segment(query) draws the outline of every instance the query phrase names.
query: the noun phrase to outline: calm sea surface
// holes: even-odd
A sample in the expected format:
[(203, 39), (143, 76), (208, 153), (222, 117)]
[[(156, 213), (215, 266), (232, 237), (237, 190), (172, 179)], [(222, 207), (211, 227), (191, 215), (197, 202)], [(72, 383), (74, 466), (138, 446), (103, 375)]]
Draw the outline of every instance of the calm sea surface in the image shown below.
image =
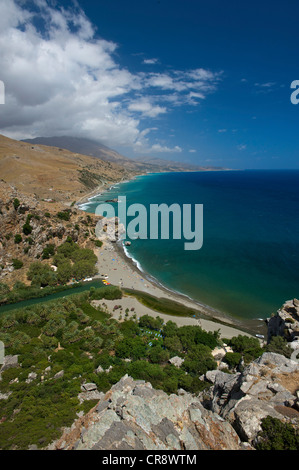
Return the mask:
[(203, 204), (203, 247), (197, 251), (184, 251), (184, 240), (134, 240), (128, 250), (129, 256), (135, 259), (145, 272), (150, 274), (166, 287), (187, 295), (192, 298), (234, 316), (244, 319), (265, 318), (275, 311), (287, 300), (299, 296), (299, 171), (263, 171), (243, 171), (151, 174), (139, 177), (134, 180), (117, 185), (102, 195), (93, 199), (82, 208), (93, 213), (100, 202), (126, 195), (128, 205), (139, 202), (149, 209), (149, 204)]

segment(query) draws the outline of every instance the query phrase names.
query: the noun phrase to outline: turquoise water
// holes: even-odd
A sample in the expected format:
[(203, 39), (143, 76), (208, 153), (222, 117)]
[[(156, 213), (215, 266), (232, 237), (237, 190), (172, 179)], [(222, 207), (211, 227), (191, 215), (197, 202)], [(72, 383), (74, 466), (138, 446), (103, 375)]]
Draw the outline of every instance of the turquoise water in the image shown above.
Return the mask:
[(149, 209), (149, 205), (154, 203), (203, 204), (204, 215), (203, 246), (199, 251), (184, 251), (184, 240), (135, 240), (127, 250), (130, 257), (134, 258), (145, 272), (149, 273), (166, 287), (184, 294), (207, 305), (242, 319), (266, 318), (287, 300), (299, 296), (299, 171), (247, 171), (151, 174), (143, 176), (117, 186), (83, 207), (92, 213), (100, 202), (126, 195), (127, 199), (127, 206), (134, 203), (142, 203)]

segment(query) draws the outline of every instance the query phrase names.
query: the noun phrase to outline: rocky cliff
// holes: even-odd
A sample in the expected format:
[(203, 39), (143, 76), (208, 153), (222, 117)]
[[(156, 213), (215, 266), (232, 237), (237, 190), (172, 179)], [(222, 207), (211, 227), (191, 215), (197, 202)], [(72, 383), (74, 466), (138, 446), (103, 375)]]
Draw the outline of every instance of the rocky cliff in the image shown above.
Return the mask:
[(268, 330), (268, 343), (273, 336), (281, 336), (285, 338), (289, 343), (290, 347), (295, 350), (295, 349), (299, 348), (299, 299), (293, 299), (284, 303), (282, 307), (272, 317), (267, 320)]
[(77, 450), (221, 450), (227, 449), (238, 450), (243, 448), (240, 439), (231, 425), (217, 414), (204, 408), (199, 398), (184, 392), (179, 395), (168, 395), (160, 390), (154, 390), (150, 384), (142, 381), (134, 381), (131, 377), (125, 376), (102, 397), (96, 407), (75, 422), (71, 429), (65, 431), (61, 439), (52, 445), (50, 449)]
[(256, 445), (259, 431), (261, 431), (261, 422), (264, 417), (269, 416), (291, 424), (298, 430), (299, 426), (299, 363), (275, 353), (265, 353), (254, 361), (241, 372), (234, 374), (228, 374), (218, 370), (206, 372), (206, 380), (210, 381), (213, 385), (204, 397), (205, 406), (230, 423), (238, 434), (241, 440)]
[(283, 422), (290, 423), (295, 429), (299, 430), (299, 402), (298, 398), (299, 378), (299, 364), (278, 354), (265, 352), (261, 357), (253, 362), (240, 373), (230, 374), (217, 370), (207, 372), (205, 379), (213, 384), (208, 392), (195, 396), (182, 390), (178, 395), (168, 395), (162, 391), (153, 389), (151, 384), (140, 381), (134, 381), (131, 377), (125, 376), (105, 394), (102, 394), (97, 406), (84, 416), (75, 421), (71, 428), (66, 430), (60, 440), (51, 445), (50, 449), (80, 450), (228, 450), (253, 449), (257, 443), (262, 419), (268, 416), (276, 418)]

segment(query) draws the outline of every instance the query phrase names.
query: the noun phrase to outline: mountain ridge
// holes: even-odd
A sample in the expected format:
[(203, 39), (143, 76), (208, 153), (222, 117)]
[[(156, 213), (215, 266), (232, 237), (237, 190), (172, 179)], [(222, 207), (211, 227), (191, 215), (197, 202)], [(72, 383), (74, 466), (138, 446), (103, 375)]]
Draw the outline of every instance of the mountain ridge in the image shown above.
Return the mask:
[(37, 137), (33, 139), (26, 139), (22, 142), (30, 143), (34, 145), (47, 145), (54, 147), (62, 148), (72, 152), (86, 155), (102, 159), (106, 161), (117, 163), (122, 165), (127, 169), (145, 172), (178, 171), (199, 171), (226, 170), (226, 168), (218, 167), (206, 167), (194, 164), (190, 164), (182, 162), (162, 159), (157, 157), (139, 157), (135, 159), (129, 158), (122, 155), (118, 152), (108, 147), (97, 141), (91, 139), (78, 137), (66, 136), (54, 136), (52, 137)]

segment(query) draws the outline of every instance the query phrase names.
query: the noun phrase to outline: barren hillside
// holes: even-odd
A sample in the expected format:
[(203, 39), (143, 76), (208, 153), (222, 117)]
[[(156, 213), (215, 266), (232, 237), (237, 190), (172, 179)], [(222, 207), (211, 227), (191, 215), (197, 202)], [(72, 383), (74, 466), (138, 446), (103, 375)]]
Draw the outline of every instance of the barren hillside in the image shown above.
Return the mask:
[(22, 193), (42, 199), (49, 199), (57, 201), (67, 201), (72, 202), (81, 196), (101, 185), (118, 181), (129, 176), (128, 172), (116, 163), (104, 161), (94, 157), (75, 154), (65, 149), (40, 145), (35, 145), (10, 139), (1, 135), (0, 140), (0, 179), (12, 186)]

